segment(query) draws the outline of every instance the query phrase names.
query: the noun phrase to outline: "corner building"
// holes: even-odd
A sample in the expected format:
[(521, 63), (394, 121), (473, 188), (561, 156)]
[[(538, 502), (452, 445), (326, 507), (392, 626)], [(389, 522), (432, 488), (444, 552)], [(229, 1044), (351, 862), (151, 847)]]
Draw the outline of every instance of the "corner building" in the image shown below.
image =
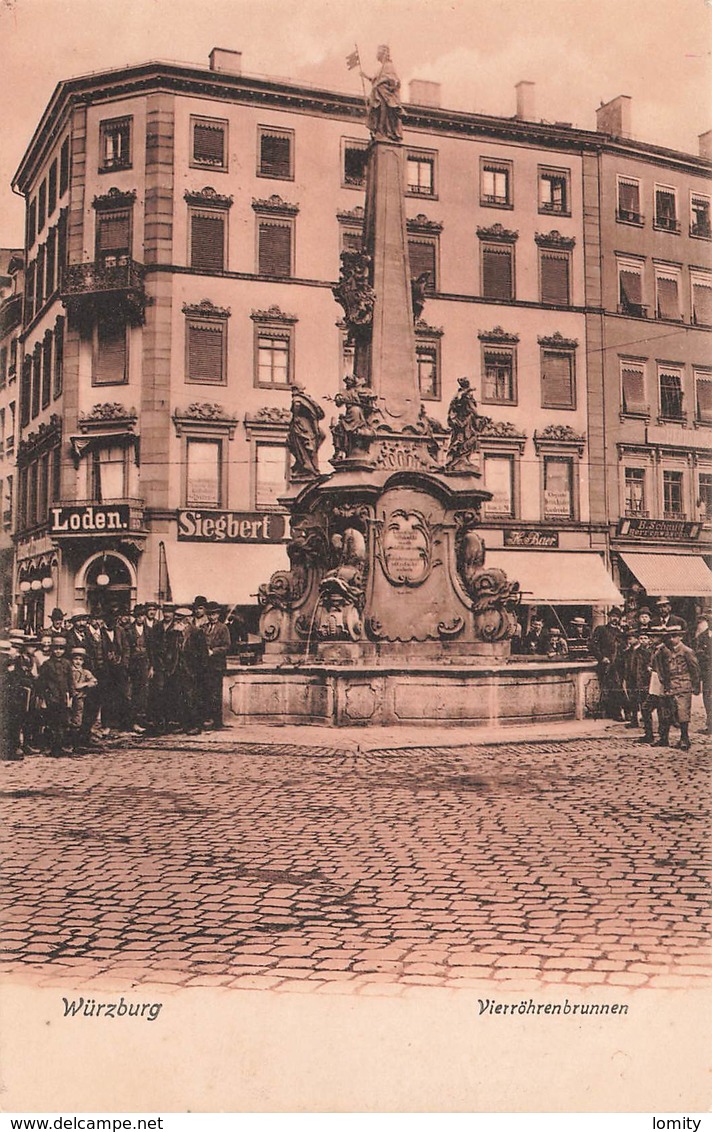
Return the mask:
[[(62, 82), (51, 99), (13, 182), (28, 202), (17, 473), (15, 598), (19, 623), (38, 624), (44, 613), (28, 603), (22, 582), (41, 573), (53, 601), (68, 609), (168, 597), (184, 602), (199, 593), (242, 608), (255, 626), (257, 585), (287, 563), (285, 517), (278, 501), (288, 486), (287, 428), (292, 384), (298, 382), (325, 405), (327, 423), (338, 414), (329, 404), (353, 362), (331, 288), (338, 278), (340, 252), (358, 241), (363, 221), (365, 159), (368, 142), (362, 99), (242, 75), (239, 53), (214, 49), (209, 69), (154, 63)], [(601, 280), (608, 270), (607, 232), (595, 192), (611, 136), (535, 121), (532, 84), (518, 84), (516, 116), (500, 118), (443, 110), (437, 84), (413, 82), (404, 115), (408, 239), (413, 277), (429, 271), (426, 306), (416, 326), (419, 384), (427, 412), (442, 422), (461, 375), (473, 377), (482, 412), (493, 419), (482, 436), (482, 473), (491, 498), (482, 524), (490, 561), (520, 580), (527, 602), (564, 604), (568, 615), (618, 598), (606, 569), (619, 470), (603, 428), (612, 426), (608, 352)], [(330, 437), (320, 451), (321, 469), (329, 470)], [(689, 159), (700, 177), (710, 164)]]

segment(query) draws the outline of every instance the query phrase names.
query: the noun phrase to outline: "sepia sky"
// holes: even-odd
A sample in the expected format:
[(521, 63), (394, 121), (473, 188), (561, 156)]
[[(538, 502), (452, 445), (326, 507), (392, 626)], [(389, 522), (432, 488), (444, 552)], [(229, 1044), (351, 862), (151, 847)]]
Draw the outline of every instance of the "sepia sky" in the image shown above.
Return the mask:
[(377, 44), (388, 42), (405, 91), (411, 77), (440, 81), (443, 107), (510, 116), (515, 110), (514, 84), (522, 78), (536, 82), (536, 114), (541, 118), (595, 130), (595, 107), (620, 93), (633, 96), (633, 137), (696, 154), (698, 134), (712, 128), (712, 0), (0, 0), (0, 57), (2, 61), (2, 141), (0, 145), (0, 247), (21, 245), (25, 204), (10, 190), (10, 181), (57, 82), (73, 76), (156, 58), (206, 66), (213, 45), (242, 50), (244, 73), (285, 78), (356, 94), (361, 90), (357, 72), (347, 72), (344, 58), (358, 42), (365, 71), (373, 73)]

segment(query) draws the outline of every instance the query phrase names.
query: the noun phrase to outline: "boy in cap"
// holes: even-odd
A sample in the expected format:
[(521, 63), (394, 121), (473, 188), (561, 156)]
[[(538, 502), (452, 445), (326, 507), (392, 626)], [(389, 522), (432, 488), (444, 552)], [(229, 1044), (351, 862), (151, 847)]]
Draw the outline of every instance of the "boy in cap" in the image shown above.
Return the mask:
[(66, 737), (72, 694), (72, 671), (70, 662), (66, 656), (66, 637), (54, 636), (52, 642), (50, 659), (41, 667), (37, 680), (36, 689), (45, 706), (45, 722), (49, 740), (51, 757), (61, 757), (64, 753), (63, 748)]
[(74, 752), (91, 749), (90, 734), (92, 719), (86, 710), (88, 694), (97, 687), (97, 679), (86, 666), (87, 649), (81, 647), (75, 647), (70, 652), (72, 693), (69, 717), (69, 727)]

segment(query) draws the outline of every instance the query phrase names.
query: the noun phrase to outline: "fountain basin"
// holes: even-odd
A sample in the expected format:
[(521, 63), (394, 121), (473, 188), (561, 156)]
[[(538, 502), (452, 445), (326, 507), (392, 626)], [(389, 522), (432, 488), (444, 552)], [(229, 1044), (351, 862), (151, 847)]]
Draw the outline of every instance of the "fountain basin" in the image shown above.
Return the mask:
[(483, 726), (581, 719), (596, 707), (600, 694), (594, 661), (545, 661), (514, 658), (507, 662), (468, 664), (453, 658), (452, 663), (383, 663), (377, 664), (265, 663), (246, 669), (230, 662), (224, 686), (226, 715), (239, 721), (276, 725), (307, 723), (347, 726), (419, 725), (424, 726), (462, 725)]

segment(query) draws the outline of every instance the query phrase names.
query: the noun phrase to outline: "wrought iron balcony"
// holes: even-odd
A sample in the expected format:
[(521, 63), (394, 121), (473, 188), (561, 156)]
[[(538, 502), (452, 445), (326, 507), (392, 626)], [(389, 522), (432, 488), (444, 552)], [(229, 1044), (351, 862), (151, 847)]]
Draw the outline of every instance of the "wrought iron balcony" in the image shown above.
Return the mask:
[(676, 234), (680, 233), (681, 227), (680, 223), (675, 217), (660, 215), (656, 215), (654, 226), (659, 229), (671, 232)]
[(616, 211), (616, 219), (620, 222), (641, 225), (644, 223), (644, 217), (640, 212), (629, 209), (618, 208)]
[(628, 302), (619, 303), (616, 311), (620, 314), (628, 315), (633, 317), (648, 318), (648, 307), (647, 305), (626, 301)]
[(62, 273), (60, 294), (71, 321), (93, 321), (102, 309), (116, 310), (117, 306), (122, 309), (130, 325), (142, 325), (145, 317), (146, 297), (144, 285), (144, 266), (136, 261), (126, 258), (124, 262), (109, 266), (100, 262), (90, 262), (66, 265)]
[(690, 224), (690, 236), (708, 239), (712, 238), (712, 227), (709, 220), (706, 221), (702, 220)]

